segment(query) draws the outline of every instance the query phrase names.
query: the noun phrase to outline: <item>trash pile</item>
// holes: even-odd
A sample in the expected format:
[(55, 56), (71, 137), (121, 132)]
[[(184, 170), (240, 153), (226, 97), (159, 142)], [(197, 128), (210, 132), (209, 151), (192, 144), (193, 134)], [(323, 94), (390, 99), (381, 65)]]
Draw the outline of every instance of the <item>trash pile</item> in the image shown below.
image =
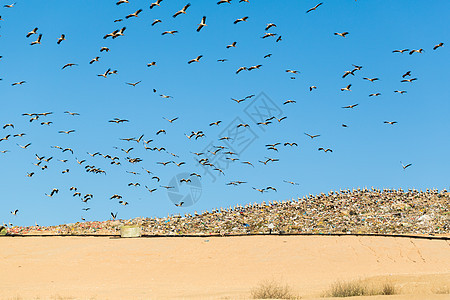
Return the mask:
[(408, 234), (431, 235), (448, 235), (450, 231), (450, 193), (445, 190), (426, 189), (426, 191), (394, 189), (368, 189), (364, 188), (325, 193), (315, 196), (311, 195), (296, 199), (248, 204), (244, 206), (240, 205), (226, 209), (214, 209), (210, 212), (181, 215), (174, 215), (163, 218), (137, 218), (130, 220), (111, 220), (100, 222), (81, 222), (48, 227), (36, 226), (7, 228), (8, 234), (73, 235), (118, 235), (122, 225), (137, 225), (141, 227), (142, 235), (224, 235), (247, 234), (296, 234), (300, 233), (323, 234), (333, 233), (356, 234)]

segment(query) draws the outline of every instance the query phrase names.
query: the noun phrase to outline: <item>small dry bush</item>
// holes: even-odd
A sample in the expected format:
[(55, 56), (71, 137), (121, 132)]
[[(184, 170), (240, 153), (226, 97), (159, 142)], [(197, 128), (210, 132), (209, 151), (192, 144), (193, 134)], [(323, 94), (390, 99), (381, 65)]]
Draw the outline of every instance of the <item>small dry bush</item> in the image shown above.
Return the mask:
[(346, 297), (361, 296), (384, 295), (392, 295), (396, 294), (396, 288), (392, 283), (386, 282), (379, 286), (374, 286), (360, 280), (356, 281), (346, 282), (337, 282), (332, 285), (329, 290), (324, 296), (331, 297)]
[(252, 290), (252, 295), (253, 299), (300, 299), (300, 297), (296, 296), (292, 290), (288, 285), (282, 285), (274, 281), (265, 281)]
[(362, 296), (367, 295), (367, 287), (360, 281), (355, 281), (353, 282), (337, 282), (332, 285), (329, 292), (327, 296), (332, 297), (343, 297)]
[[(45, 298), (43, 299), (59, 300), (70, 300), (79, 299), (74, 297), (68, 296), (54, 295), (49, 298)], [(35, 300), (41, 300), (41, 298), (39, 297), (35, 298), (33, 299)]]
[(450, 289), (449, 287), (443, 286), (444, 287), (439, 287), (434, 289), (433, 292), (435, 294), (450, 294)]
[[(394, 295), (397, 293), (397, 289), (396, 289), (395, 285), (389, 282), (385, 282), (382, 286), (378, 293), (372, 294), (373, 295)], [(375, 291), (376, 293), (376, 290)]]

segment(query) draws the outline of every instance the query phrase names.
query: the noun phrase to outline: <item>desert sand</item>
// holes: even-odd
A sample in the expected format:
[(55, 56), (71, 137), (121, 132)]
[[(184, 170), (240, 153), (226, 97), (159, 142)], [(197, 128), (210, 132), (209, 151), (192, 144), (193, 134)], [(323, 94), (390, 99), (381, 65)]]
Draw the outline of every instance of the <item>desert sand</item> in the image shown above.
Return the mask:
[(246, 299), (251, 297), (251, 290), (263, 281), (272, 280), (291, 286), (296, 293), (306, 299), (319, 298), (330, 285), (338, 280), (361, 279), (371, 281), (382, 281), (389, 280), (397, 286), (402, 295), (373, 297), (369, 299), (450, 299), (450, 294), (433, 294), (436, 289), (444, 287), (450, 288), (450, 241), (388, 237), (328, 236), (247, 236), (249, 237), (149, 238), (126, 239), (102, 237), (0, 237), (0, 299), (211, 299)]

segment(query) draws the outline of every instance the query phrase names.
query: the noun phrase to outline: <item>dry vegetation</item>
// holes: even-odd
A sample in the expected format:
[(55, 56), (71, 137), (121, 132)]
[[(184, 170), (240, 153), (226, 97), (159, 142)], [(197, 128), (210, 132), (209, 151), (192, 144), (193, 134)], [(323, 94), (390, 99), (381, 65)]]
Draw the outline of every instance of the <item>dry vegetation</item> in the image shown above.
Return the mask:
[[(78, 298), (72, 297), (67, 297), (58, 295), (54, 295), (49, 298), (44, 298), (36, 297), (31, 299), (36, 300), (47, 299), (52, 300), (73, 300)], [(19, 296), (15, 296), (17, 297), (9, 298), (7, 299), (12, 300), (20, 300), (29, 299), (27, 298), (23, 298)], [(94, 298), (90, 298), (90, 300), (94, 300)]]
[[(330, 289), (324, 293), (323, 297), (346, 297), (363, 296), (386, 295), (393, 295), (399, 293), (395, 286), (395, 285), (390, 282), (378, 283), (374, 283), (367, 281), (358, 280), (354, 281), (344, 282), (339, 281), (331, 285)], [(251, 294), (253, 299), (302, 299), (287, 285), (283, 285), (273, 280), (260, 283), (257, 287), (253, 289)], [(435, 290), (435, 293), (445, 294), (449, 291), (445, 289)]]
[(446, 286), (441, 286), (443, 287), (440, 287), (433, 289), (433, 293), (436, 294), (450, 294), (450, 288)]
[(273, 281), (267, 281), (260, 283), (257, 287), (252, 290), (252, 298), (255, 299), (299, 299), (302, 297), (297, 296), (288, 285), (282, 285), (272, 280)]
[(332, 285), (329, 290), (325, 293), (324, 297), (345, 297), (362, 296), (385, 295), (393, 295), (397, 293), (396, 287), (390, 282), (386, 282), (380, 285), (376, 285), (366, 282), (359, 280), (355, 281), (347, 282), (337, 282)]

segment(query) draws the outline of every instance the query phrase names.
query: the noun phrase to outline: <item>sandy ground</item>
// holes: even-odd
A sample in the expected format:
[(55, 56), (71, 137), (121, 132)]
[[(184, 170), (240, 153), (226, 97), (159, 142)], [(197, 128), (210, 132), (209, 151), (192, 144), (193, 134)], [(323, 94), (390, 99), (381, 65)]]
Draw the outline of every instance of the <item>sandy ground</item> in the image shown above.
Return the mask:
[(253, 236), (249, 237), (181, 238), (148, 238), (128, 239), (97, 237), (0, 237), (0, 299), (165, 299), (169, 298), (186, 299), (250, 299), (252, 289), (264, 280), (273, 280), (289, 285), (304, 298), (319, 298), (330, 285), (338, 280), (366, 279), (370, 281), (384, 281), (388, 279), (398, 287), (402, 295), (373, 297), (369, 299), (450, 299), (450, 294), (432, 294), (437, 288), (450, 288), (450, 241), (383, 237), (280, 236)]

